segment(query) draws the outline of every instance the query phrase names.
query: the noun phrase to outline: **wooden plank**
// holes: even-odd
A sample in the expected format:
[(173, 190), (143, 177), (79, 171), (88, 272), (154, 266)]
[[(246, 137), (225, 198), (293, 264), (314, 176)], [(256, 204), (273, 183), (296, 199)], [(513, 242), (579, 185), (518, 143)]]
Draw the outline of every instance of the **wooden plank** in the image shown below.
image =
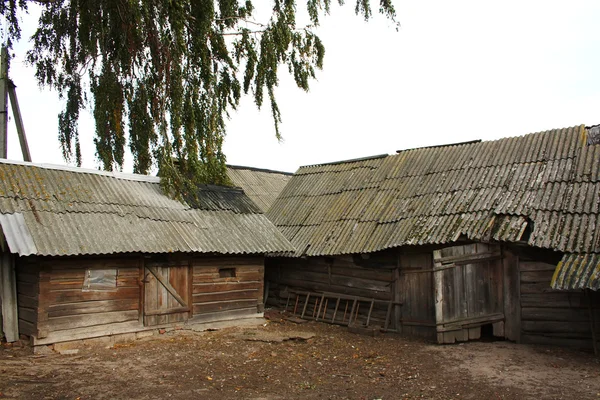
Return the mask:
[(29, 336), (33, 336), (37, 334), (37, 330), (35, 326), (32, 322), (24, 320), (25, 319), (19, 319), (18, 322), (18, 326), (19, 332)]
[(520, 274), (520, 278), (521, 282), (526, 283), (546, 283), (549, 287), (554, 271), (545, 270), (543, 271), (522, 271)]
[(523, 294), (520, 295), (521, 303), (522, 307), (547, 308), (580, 308), (584, 307), (582, 294), (577, 292), (570, 292), (554, 291), (556, 292)]
[(257, 307), (257, 303), (256, 300), (237, 300), (233, 301), (226, 301), (210, 303), (193, 304), (193, 310), (194, 315), (204, 313), (209, 313), (218, 311), (222, 311), (253, 307), (251, 306)]
[(356, 266), (347, 267), (337, 266), (335, 262), (330, 268), (331, 275), (337, 275), (356, 278), (359, 278), (373, 281), (390, 282), (393, 280), (393, 270), (384, 270), (372, 268), (363, 268)]
[(522, 261), (519, 263), (520, 271), (524, 272), (537, 271), (549, 271), (554, 272), (556, 268), (556, 265), (540, 262)]
[(19, 338), (19, 321), (17, 305), (17, 287), (16, 276), (14, 266), (14, 260), (12, 255), (8, 253), (2, 253), (0, 256), (0, 293), (2, 317), (2, 327), (7, 342), (16, 342)]
[(135, 287), (130, 288), (122, 288), (112, 291), (83, 292), (79, 290), (51, 291), (40, 295), (40, 301), (47, 302), (46, 304), (50, 305), (64, 303), (69, 303), (86, 301), (105, 300), (130, 299), (133, 298), (137, 299), (139, 295), (139, 288)]
[(283, 285), (287, 285), (291, 288), (302, 288), (306, 290), (321, 292), (330, 292), (363, 297), (370, 298), (375, 298), (379, 300), (391, 300), (391, 292), (379, 292), (366, 290), (359, 288), (347, 287), (334, 285), (330, 285), (325, 282), (310, 282), (282, 277), (278, 282)]
[(528, 283), (521, 283), (520, 288), (521, 295), (526, 294), (546, 293), (557, 292), (550, 288), (550, 282)]
[(227, 291), (238, 290), (246, 290), (253, 289), (257, 290), (261, 288), (262, 284), (258, 281), (252, 281), (248, 282), (212, 282), (208, 283), (196, 284), (192, 285), (192, 294), (207, 293), (211, 293)]
[(63, 304), (48, 306), (48, 317), (51, 318), (72, 315), (89, 314), (107, 312), (137, 310), (139, 305), (138, 299), (134, 298), (131, 299), (95, 301)]
[(163, 309), (151, 311), (146, 312), (145, 315), (147, 316), (162, 315), (170, 315), (175, 314), (188, 313), (190, 309), (189, 307), (177, 307), (175, 308), (167, 309)]
[(61, 342), (92, 338), (111, 335), (135, 332), (145, 330), (143, 326), (136, 320), (109, 324), (62, 330), (60, 331), (49, 332), (47, 336), (34, 338), (34, 345), (42, 345)]
[(19, 306), (18, 309), (18, 313), (19, 319), (21, 319), (30, 322), (35, 325), (37, 321), (37, 310), (31, 308), (27, 308)]
[(132, 311), (122, 311), (92, 314), (88, 314), (73, 316), (69, 316), (53, 318), (49, 318), (48, 321), (38, 323), (38, 329), (45, 329), (50, 332), (54, 331), (78, 328), (109, 324), (130, 321), (138, 321), (138, 313), (136, 309)]
[(522, 321), (559, 321), (572, 322), (583, 321), (587, 322), (589, 319), (587, 311), (585, 308), (577, 309), (572, 308), (566, 309), (540, 308), (534, 308), (524, 307), (522, 310)]
[(33, 297), (20, 294), (17, 294), (17, 301), (18, 305), (29, 308), (34, 308), (38, 307), (39, 301), (38, 302), (38, 297)]
[(260, 293), (258, 289), (253, 289), (249, 290), (236, 290), (224, 292), (208, 293), (201, 293), (193, 295), (193, 303), (195, 304), (205, 302), (225, 301), (229, 300), (248, 299), (252, 299), (256, 301), (260, 301), (259, 297)]
[(498, 251), (493, 251), (489, 252), (486, 252), (474, 254), (471, 253), (467, 254), (462, 254), (444, 257), (434, 257), (435, 264), (442, 264), (437, 268), (440, 268), (448, 264), (453, 264), (456, 266), (465, 264), (469, 264), (486, 261), (497, 260), (501, 258), (501, 253)]
[(548, 334), (557, 333), (580, 334), (579, 337), (590, 337), (590, 327), (588, 321), (522, 321), (523, 331), (529, 333)]

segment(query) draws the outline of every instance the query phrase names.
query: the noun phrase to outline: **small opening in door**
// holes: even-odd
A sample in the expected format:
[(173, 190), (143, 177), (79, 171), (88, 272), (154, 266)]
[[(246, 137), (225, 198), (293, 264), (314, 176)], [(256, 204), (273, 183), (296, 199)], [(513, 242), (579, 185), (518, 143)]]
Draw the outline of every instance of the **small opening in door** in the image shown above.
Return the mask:
[(219, 271), (219, 277), (222, 278), (232, 278), (236, 277), (236, 269), (234, 268), (220, 268)]
[(502, 337), (494, 336), (493, 324), (487, 324), (481, 326), (481, 333), (480, 340), (486, 342), (501, 341), (505, 339)]

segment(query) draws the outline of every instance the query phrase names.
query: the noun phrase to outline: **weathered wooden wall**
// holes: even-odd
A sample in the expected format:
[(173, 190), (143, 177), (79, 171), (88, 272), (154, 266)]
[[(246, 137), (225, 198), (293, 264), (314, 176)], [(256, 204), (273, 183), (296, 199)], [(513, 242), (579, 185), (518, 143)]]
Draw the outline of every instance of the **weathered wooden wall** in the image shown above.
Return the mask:
[[(39, 343), (60, 341), (71, 338), (76, 339), (87, 336), (97, 336), (96, 332), (110, 332), (113, 327), (124, 323), (139, 324), (140, 288), (139, 257), (119, 257), (97, 258), (93, 257), (61, 258), (27, 257), (19, 260), (17, 268), (17, 279), (19, 302), (22, 312), (20, 318), (24, 333), (35, 336)], [(113, 269), (117, 269), (117, 282), (115, 290), (107, 291), (82, 291), (86, 269)]]
[(17, 289), (17, 296), (19, 323), (19, 332), (26, 335), (31, 336), (37, 334), (37, 326), (39, 299), (39, 279), (40, 267), (34, 258), (27, 257), (20, 260), (16, 269)]
[[(247, 313), (258, 313), (263, 311), (264, 257), (242, 256), (238, 257), (233, 256), (229, 257), (202, 257), (194, 258), (192, 262), (193, 272), (192, 299), (194, 320), (201, 320), (203, 315), (210, 314), (212, 318), (223, 316)], [(228, 271), (219, 272), (225, 269), (233, 269), (233, 276), (226, 276)]]
[[(365, 258), (354, 256), (318, 257), (312, 257), (305, 259), (279, 258), (267, 258), (266, 279), (269, 283), (269, 304), (283, 307), (287, 303), (289, 290), (316, 292), (327, 292), (380, 300), (385, 301), (376, 303), (372, 313), (371, 322), (383, 326), (386, 317), (387, 307), (386, 302), (395, 300), (393, 283), (397, 260), (395, 253), (391, 252), (374, 253)], [(360, 320), (364, 320), (368, 310), (366, 306), (359, 309)], [(326, 317), (331, 317), (335, 306), (330, 303), (328, 309), (325, 313)], [(345, 305), (341, 305), (343, 313)], [(311, 302), (310, 307), (316, 305)]]
[(400, 254), (398, 283), (396, 288), (399, 298), (399, 302), (403, 305), (396, 309), (396, 320), (400, 321), (400, 325), (402, 333), (434, 339), (436, 334), (436, 328), (433, 274), (433, 261), (432, 252), (425, 252), (423, 253), (416, 253)]
[(521, 338), (524, 343), (534, 343), (567, 346), (585, 349), (592, 349), (589, 303), (591, 297), (596, 332), (600, 333), (600, 293), (588, 291), (588, 296), (582, 291), (558, 291), (550, 289), (550, 282), (556, 266), (552, 264), (541, 262), (520, 260), (520, 269), (521, 325), (522, 333)]

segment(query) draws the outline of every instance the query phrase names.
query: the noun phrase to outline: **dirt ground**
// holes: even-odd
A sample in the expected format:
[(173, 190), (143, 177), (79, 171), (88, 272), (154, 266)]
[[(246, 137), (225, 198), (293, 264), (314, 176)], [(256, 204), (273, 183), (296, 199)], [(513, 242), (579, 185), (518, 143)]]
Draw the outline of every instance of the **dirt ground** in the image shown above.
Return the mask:
[(518, 345), (507, 342), (474, 342), (458, 345), (439, 346), (422, 341), (391, 334), (372, 337), (351, 333), (344, 327), (312, 322), (299, 325), (276, 317), (264, 325), (205, 332), (174, 331), (107, 349), (100, 348), (84, 349), (73, 355), (56, 354), (34, 355), (30, 349), (6, 348), (0, 351), (0, 398), (39, 399), (269, 399), (529, 399), (600, 399), (600, 360), (590, 354), (549, 347)]

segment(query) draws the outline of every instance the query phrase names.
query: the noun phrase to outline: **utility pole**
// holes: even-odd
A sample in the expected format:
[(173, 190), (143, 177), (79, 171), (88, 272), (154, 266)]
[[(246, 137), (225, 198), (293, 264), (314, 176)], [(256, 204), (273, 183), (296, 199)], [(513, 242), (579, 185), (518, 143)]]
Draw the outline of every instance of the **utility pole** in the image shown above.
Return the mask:
[(8, 52), (6, 46), (2, 46), (0, 53), (0, 158), (7, 159), (7, 148), (8, 106), (8, 97), (10, 96), (11, 105), (24, 161), (32, 161), (25, 133), (25, 131), (16, 93), (16, 87), (12, 81), (8, 78)]
[(7, 140), (8, 110), (7, 108), (8, 102), (8, 51), (5, 45), (1, 47), (0, 54), (0, 158), (7, 159)]

